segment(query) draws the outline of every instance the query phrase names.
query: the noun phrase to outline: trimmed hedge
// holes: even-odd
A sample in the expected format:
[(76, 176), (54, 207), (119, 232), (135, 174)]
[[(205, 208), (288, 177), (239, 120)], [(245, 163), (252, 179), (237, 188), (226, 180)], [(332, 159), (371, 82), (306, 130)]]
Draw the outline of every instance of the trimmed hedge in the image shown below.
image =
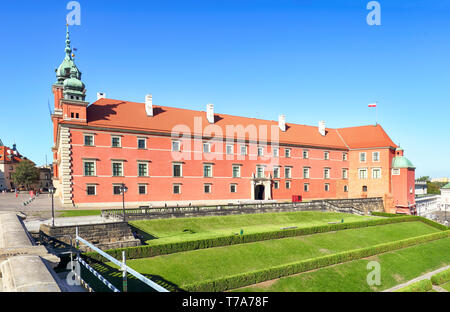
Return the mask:
[(331, 255), (305, 260), (289, 264), (277, 266), (255, 271), (238, 274), (214, 280), (209, 280), (181, 286), (184, 290), (192, 292), (219, 292), (238, 288), (270, 280), (332, 265), (355, 260), (371, 256), (404, 248), (422, 243), (439, 239), (445, 238), (450, 236), (450, 231), (439, 232), (377, 245), (365, 248), (342, 252)]
[(403, 288), (396, 290), (396, 292), (426, 292), (431, 290), (432, 288), (432, 282), (428, 279), (424, 279), (409, 285)]
[[(240, 235), (234, 235), (198, 240), (177, 242), (158, 245), (148, 245), (107, 250), (105, 252), (117, 259), (122, 259), (122, 251), (125, 251), (127, 259), (132, 259), (145, 258), (174, 253), (192, 250), (208, 248), (224, 246), (268, 240), (307, 235), (348, 229), (352, 229), (396, 223), (418, 221), (415, 217), (406, 216), (395, 218), (387, 218), (346, 223), (329, 224), (304, 228), (290, 229)], [(89, 252), (84, 254), (87, 262), (93, 260), (102, 262), (106, 259), (95, 252)]]
[(450, 281), (450, 269), (446, 269), (448, 270), (443, 271), (432, 276), (431, 279), (432, 284), (436, 285), (440, 285)]
[(401, 217), (406, 215), (403, 214), (395, 214), (383, 212), (371, 212), (371, 215), (375, 216), (388, 217)]

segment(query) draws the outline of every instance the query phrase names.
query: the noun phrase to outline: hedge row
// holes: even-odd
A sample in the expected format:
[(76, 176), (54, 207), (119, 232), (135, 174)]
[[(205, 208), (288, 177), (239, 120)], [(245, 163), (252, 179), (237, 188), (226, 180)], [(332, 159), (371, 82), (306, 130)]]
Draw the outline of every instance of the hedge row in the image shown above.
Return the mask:
[(409, 285), (403, 288), (396, 290), (396, 292), (426, 292), (431, 290), (432, 288), (432, 282), (428, 279), (424, 279)]
[(450, 269), (448, 269), (446, 270), (436, 274), (431, 277), (431, 282), (435, 285), (440, 285), (450, 281)]
[(342, 252), (331, 255), (305, 260), (285, 265), (276, 266), (260, 270), (238, 274), (218, 279), (199, 282), (182, 286), (183, 290), (194, 292), (219, 292), (238, 288), (274, 279), (328, 266), (341, 263), (355, 260), (371, 256), (404, 248), (422, 243), (439, 239), (445, 238), (450, 236), (450, 231), (444, 231), (435, 233), (377, 245), (370, 247)]
[[(418, 221), (413, 217), (406, 216), (397, 218), (386, 218), (346, 223), (329, 224), (304, 228), (290, 229), (240, 235), (234, 235), (205, 239), (170, 243), (158, 245), (148, 245), (107, 250), (105, 252), (117, 259), (122, 259), (122, 251), (125, 251), (127, 259), (133, 259), (144, 258), (192, 250), (216, 247), (253, 242), (276, 239), (314, 234), (348, 229), (352, 229), (403, 222)], [(95, 252), (89, 252), (85, 254), (87, 261), (93, 260), (102, 262), (107, 260)]]
[(388, 217), (399, 217), (404, 216), (406, 215), (400, 214), (395, 214), (383, 212), (371, 212), (371, 215), (375, 216)]

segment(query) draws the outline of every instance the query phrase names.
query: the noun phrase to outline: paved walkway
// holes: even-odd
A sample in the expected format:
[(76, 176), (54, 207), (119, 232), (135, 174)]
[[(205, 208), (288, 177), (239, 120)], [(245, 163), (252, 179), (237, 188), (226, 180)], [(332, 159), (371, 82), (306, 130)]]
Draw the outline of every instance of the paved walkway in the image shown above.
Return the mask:
[[(411, 284), (419, 281), (425, 279), (430, 279), (434, 274), (439, 273), (450, 268), (450, 265), (448, 265), (444, 267), (434, 271), (428, 273), (411, 280), (405, 283), (401, 284), (398, 285), (389, 289), (382, 291), (385, 292), (393, 292), (399, 289), (407, 286)], [(439, 288), (445, 292), (446, 292), (446, 290), (441, 288), (442, 287), (436, 286)]]

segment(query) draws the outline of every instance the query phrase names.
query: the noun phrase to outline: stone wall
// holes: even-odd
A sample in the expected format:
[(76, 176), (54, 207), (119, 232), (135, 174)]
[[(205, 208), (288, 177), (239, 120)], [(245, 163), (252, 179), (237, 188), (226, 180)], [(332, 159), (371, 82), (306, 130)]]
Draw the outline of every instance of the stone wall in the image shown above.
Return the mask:
[[(139, 239), (135, 239), (131, 231), (131, 229), (126, 222), (111, 222), (113, 223), (92, 224), (73, 226), (57, 226), (53, 227), (49, 225), (43, 224), (40, 227), (40, 233), (57, 239), (67, 244), (75, 245), (76, 228), (78, 227), (78, 235), (82, 238), (93, 244), (97, 247), (103, 250), (120, 248), (125, 247), (139, 246), (141, 244)], [(90, 249), (83, 244), (79, 244), (80, 249), (84, 252)]]
[[(242, 214), (286, 212), (307, 211), (331, 211), (366, 215), (373, 211), (383, 212), (384, 211), (382, 198), (366, 198), (362, 199), (347, 199), (325, 200), (316, 200), (309, 202), (287, 203), (267, 203), (257, 204), (225, 205), (196, 207), (192, 206), (184, 207), (148, 208), (143, 207), (135, 209), (126, 209), (127, 220), (155, 219), (189, 217), (212, 216)], [(106, 210), (102, 211), (103, 217), (122, 218), (122, 209), (116, 210)]]

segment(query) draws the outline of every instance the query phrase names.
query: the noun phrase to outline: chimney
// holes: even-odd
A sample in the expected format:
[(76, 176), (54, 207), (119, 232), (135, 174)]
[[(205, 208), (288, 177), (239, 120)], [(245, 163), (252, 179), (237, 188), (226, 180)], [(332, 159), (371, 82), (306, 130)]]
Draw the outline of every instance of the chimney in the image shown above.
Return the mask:
[(213, 124), (214, 122), (214, 104), (207, 104), (207, 112), (206, 110), (207, 115), (207, 119), (209, 123)]
[(326, 129), (325, 131), (326, 125), (325, 121), (319, 121), (318, 127), (319, 133), (323, 136), (327, 135), (326, 134)]
[(286, 119), (285, 115), (279, 115), (279, 127), (281, 131), (285, 132), (286, 130)]
[(147, 94), (145, 97), (145, 108), (147, 116), (153, 116), (152, 96), (151, 94)]
[(102, 98), (106, 98), (106, 93), (102, 92), (97, 92), (97, 100), (98, 100)]

